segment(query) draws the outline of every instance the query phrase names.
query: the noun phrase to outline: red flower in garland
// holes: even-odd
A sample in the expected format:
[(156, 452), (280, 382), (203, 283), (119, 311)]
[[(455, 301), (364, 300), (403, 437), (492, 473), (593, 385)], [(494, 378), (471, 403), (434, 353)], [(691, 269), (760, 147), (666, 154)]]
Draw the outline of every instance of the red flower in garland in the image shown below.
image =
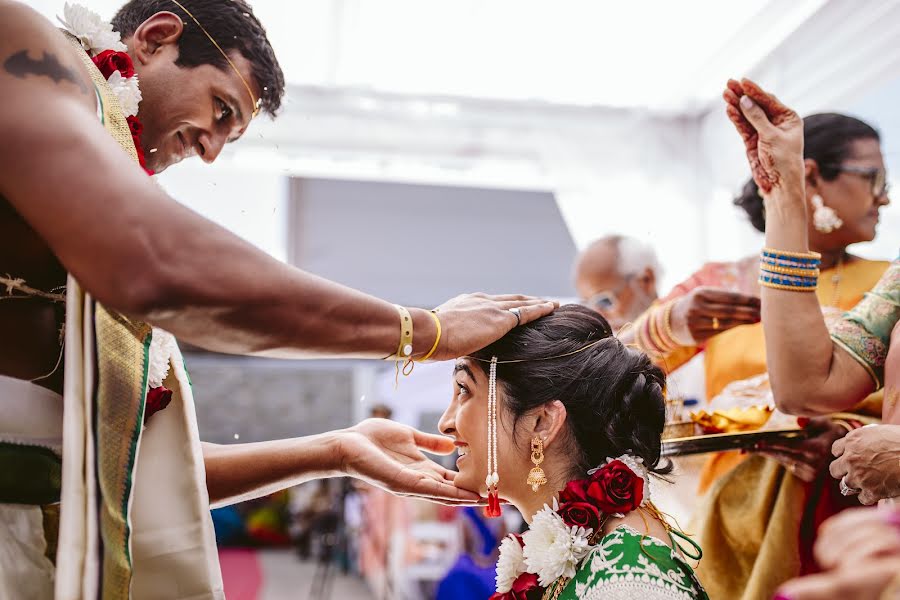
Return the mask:
[[(90, 58), (106, 80), (115, 72), (119, 72), (123, 78), (127, 79), (136, 76), (133, 62), (128, 53), (110, 50), (105, 50)], [(146, 160), (141, 141), (141, 135), (144, 128), (135, 116), (128, 116), (127, 120), (135, 147), (139, 163), (148, 175), (153, 175), (154, 171), (146, 167)]]
[(126, 79), (135, 75), (135, 70), (132, 61), (128, 53), (110, 50), (106, 50), (91, 58), (94, 63), (107, 80), (116, 70)]
[(148, 391), (145, 403), (145, 407), (144, 422), (146, 423), (151, 416), (157, 412), (166, 408), (171, 401), (173, 392), (163, 386), (159, 386)]
[(600, 513), (597, 507), (589, 502), (568, 502), (560, 505), (558, 513), (568, 526), (580, 527), (597, 531), (600, 525)]
[(643, 503), (644, 481), (620, 460), (613, 460), (594, 473), (590, 479), (590, 483), (585, 491), (587, 499), (601, 511), (608, 514), (619, 513), (627, 513), (638, 508)]
[[(590, 504), (603, 514), (627, 513), (639, 507), (643, 501), (643, 480), (621, 461), (614, 460), (596, 471), (588, 478), (570, 481), (559, 495), (560, 513), (569, 525), (587, 526), (579, 523), (593, 522), (591, 515), (585, 513), (586, 509), (583, 504)], [(570, 504), (575, 506), (569, 508)]]
[(544, 592), (544, 588), (539, 585), (537, 575), (532, 573), (524, 572), (513, 583), (512, 588), (509, 592), (503, 593), (496, 592), (491, 596), (489, 600), (540, 600)]

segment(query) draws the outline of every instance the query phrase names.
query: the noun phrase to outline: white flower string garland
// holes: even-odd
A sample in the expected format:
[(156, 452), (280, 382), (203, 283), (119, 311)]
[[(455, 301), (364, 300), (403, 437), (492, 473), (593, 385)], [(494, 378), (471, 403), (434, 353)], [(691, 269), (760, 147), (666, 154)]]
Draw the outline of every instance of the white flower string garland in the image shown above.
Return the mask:
[[(535, 575), (540, 586), (546, 588), (559, 578), (573, 578), (576, 574), (580, 563), (595, 545), (591, 543), (595, 533), (594, 529), (567, 524), (561, 514), (566, 505), (553, 498), (553, 507), (546, 505), (533, 517), (531, 527), (521, 537), (509, 535), (501, 542), (496, 574), (496, 596), (509, 593), (518, 578), (527, 573)], [(600, 466), (588, 472), (588, 479), (601, 482), (605, 470), (618, 469), (621, 473), (625, 468), (633, 477), (641, 480), (639, 501), (622, 506), (623, 513), (635, 508), (646, 506), (650, 501), (649, 474), (640, 457), (627, 454), (614, 459), (609, 458)], [(622, 516), (620, 512), (605, 512), (610, 516)]]
[[(84, 49), (92, 59), (115, 53), (126, 53), (127, 47), (121, 40), (120, 34), (114, 30), (112, 24), (102, 19), (99, 15), (82, 5), (66, 3), (60, 21), (68, 33), (78, 39)], [(147, 367), (148, 391), (148, 414), (165, 407), (172, 394), (162, 386), (170, 371), (172, 357), (177, 349), (177, 341), (173, 335), (159, 328), (153, 328)], [(140, 131), (141, 127), (136, 118), (142, 97), (137, 76), (134, 72), (130, 57), (121, 54), (117, 57), (122, 65), (114, 70), (107, 76), (107, 82), (129, 122), (140, 162), (143, 167), (143, 152), (140, 146), (139, 134), (134, 133), (135, 128)], [(150, 398), (164, 397), (151, 407)], [(122, 69), (130, 74), (123, 77)]]
[[(62, 17), (56, 17), (68, 32), (79, 40), (86, 51), (93, 57), (109, 50), (116, 52), (127, 52), (127, 47), (121, 40), (120, 34), (115, 31), (111, 23), (105, 21), (97, 14), (82, 5), (65, 3)], [(138, 115), (138, 106), (142, 98), (137, 74), (124, 78), (120, 72), (114, 72), (108, 77), (107, 81), (117, 98), (126, 117)]]

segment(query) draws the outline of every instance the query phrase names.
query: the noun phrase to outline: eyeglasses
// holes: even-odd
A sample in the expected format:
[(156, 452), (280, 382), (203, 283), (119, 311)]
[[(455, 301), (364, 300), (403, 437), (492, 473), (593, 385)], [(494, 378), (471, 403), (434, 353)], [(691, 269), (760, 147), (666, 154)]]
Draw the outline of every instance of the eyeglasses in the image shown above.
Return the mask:
[(869, 179), (872, 193), (875, 198), (880, 198), (885, 196), (889, 193), (890, 187), (887, 181), (886, 173), (885, 169), (878, 167), (865, 167), (845, 165), (834, 165), (831, 167), (837, 171), (859, 175)]
[(619, 303), (619, 296), (630, 283), (634, 276), (629, 274), (617, 285), (611, 289), (601, 291), (592, 295), (583, 301), (583, 305), (597, 311), (609, 311), (615, 308)]
[(593, 295), (582, 303), (587, 307), (596, 310), (603, 311), (607, 311), (613, 308), (617, 303), (617, 297), (611, 292), (605, 291)]

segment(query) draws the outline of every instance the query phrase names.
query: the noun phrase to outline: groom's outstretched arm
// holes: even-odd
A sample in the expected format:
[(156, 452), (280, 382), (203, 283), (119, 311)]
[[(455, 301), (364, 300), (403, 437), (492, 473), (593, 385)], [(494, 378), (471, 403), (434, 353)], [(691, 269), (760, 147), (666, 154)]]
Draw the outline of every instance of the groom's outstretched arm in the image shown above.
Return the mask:
[(478, 494), (453, 486), (455, 474), (427, 458), (421, 450), (439, 454), (450, 454), (455, 448), (453, 441), (446, 437), (423, 433), (407, 426), (383, 419), (369, 419), (351, 428), (308, 437), (246, 444), (224, 445), (204, 443), (203, 448), (210, 502), (214, 506), (222, 506), (258, 497), (314, 479), (341, 476), (352, 476), (400, 495), (419, 497), (448, 504), (475, 504), (481, 500)]
[[(51, 24), (27, 6), (7, 0), (0, 0), (0, 203), (5, 198), (50, 247), (61, 262), (97, 300), (114, 309), (169, 330), (181, 339), (215, 351), (278, 356), (334, 355), (382, 358), (396, 351), (400, 340), (400, 318), (392, 304), (285, 265), (173, 200), (128, 157), (98, 122), (92, 82), (67, 42)], [(552, 311), (554, 305), (532, 298), (471, 296), (441, 312), (444, 335), (435, 358), (447, 359), (474, 351), (507, 333), (518, 321), (508, 308), (521, 307), (521, 321), (527, 322)], [(436, 326), (425, 310), (411, 310), (414, 324), (414, 356), (425, 356), (435, 340)]]

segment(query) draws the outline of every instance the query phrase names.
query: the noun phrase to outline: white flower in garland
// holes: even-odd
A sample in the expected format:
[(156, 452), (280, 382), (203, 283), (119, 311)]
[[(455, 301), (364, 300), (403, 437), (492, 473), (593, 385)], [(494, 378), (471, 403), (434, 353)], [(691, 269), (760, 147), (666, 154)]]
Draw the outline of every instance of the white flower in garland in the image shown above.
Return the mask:
[(152, 338), (149, 353), (148, 380), (148, 385), (150, 389), (156, 388), (162, 386), (164, 381), (169, 374), (171, 358), (177, 348), (177, 341), (173, 335), (161, 329), (153, 328), (152, 333)]
[(129, 78), (124, 78), (120, 72), (116, 71), (111, 74), (107, 81), (111, 89), (117, 97), (120, 105), (126, 117), (137, 115), (140, 101), (142, 100), (142, 96), (139, 86), (138, 77), (136, 74)]
[(564, 576), (570, 578), (574, 577), (577, 571), (577, 566), (590, 550), (589, 540), (590, 532), (585, 529), (567, 526), (560, 515), (546, 504), (534, 517), (530, 529), (523, 534), (524, 547), (523, 556), (528, 572), (536, 574), (540, 585), (546, 587), (560, 577)]
[(124, 52), (128, 49), (121, 41), (120, 34), (114, 31), (112, 24), (103, 20), (98, 14), (81, 5), (65, 3), (62, 19), (57, 17), (67, 30), (80, 40), (84, 48), (91, 54), (97, 54), (107, 49)]
[(505, 593), (511, 590), (514, 582), (525, 570), (525, 565), (522, 547), (518, 539), (510, 535), (503, 539), (499, 549), (500, 553), (498, 562), (496, 568), (496, 590), (500, 593)]

